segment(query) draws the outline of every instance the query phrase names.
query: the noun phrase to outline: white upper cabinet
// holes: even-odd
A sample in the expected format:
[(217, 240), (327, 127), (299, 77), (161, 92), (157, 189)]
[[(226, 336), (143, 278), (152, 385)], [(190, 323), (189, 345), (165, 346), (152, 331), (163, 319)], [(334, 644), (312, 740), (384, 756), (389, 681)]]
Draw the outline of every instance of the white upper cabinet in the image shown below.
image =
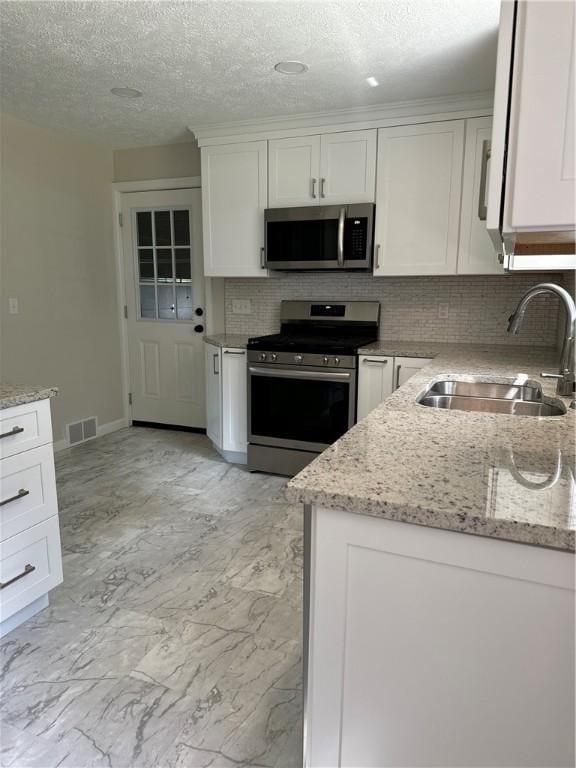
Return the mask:
[(306, 136), (302, 137), (292, 138), (269, 141), (269, 186), (268, 195), (269, 207), (285, 207), (314, 205), (318, 204), (319, 194), (320, 160), (320, 136)]
[(490, 144), (492, 124), (492, 118), (488, 116), (466, 120), (464, 165), (463, 176), (458, 263), (457, 271), (461, 274), (503, 274), (504, 270), (498, 260), (496, 251), (486, 228), (486, 220), (487, 208), (486, 203), (487, 181), (490, 170)]
[(560, 230), (572, 229), (576, 226), (575, 173), (574, 66), (574, 43), (575, 7), (574, 1), (548, 2), (529, 0), (518, 3), (511, 107), (511, 135), (509, 141), (509, 167), (508, 172), (505, 229), (519, 230), (550, 228)]
[(267, 271), (262, 267), (264, 243), (264, 219), (263, 214), (267, 201), (267, 141), (259, 141), (203, 147), (201, 151), (202, 197), (205, 275), (215, 277), (267, 277)]
[(269, 186), (268, 199), (269, 207), (283, 207), (368, 202), (374, 202), (375, 187), (377, 130), (373, 129), (273, 140), (269, 140)]
[(320, 173), (319, 188), (320, 204), (340, 204), (362, 202), (373, 202), (375, 195), (376, 155), (377, 130), (370, 130), (325, 134), (321, 138)]
[(374, 275), (428, 275), (455, 274), (457, 265), (458, 242), (464, 138), (464, 119), (379, 129), (378, 139)]

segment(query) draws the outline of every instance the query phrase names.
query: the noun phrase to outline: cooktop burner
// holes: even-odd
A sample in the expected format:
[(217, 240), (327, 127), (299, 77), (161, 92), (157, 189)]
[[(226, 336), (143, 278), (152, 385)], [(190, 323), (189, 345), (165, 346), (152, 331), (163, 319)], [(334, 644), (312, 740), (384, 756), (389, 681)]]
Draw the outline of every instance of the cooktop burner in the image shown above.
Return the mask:
[(319, 354), (355, 355), (359, 348), (376, 340), (378, 336), (380, 305), (376, 302), (337, 302), (325, 303), (302, 301), (282, 301), (281, 306), (281, 328), (279, 333), (251, 338), (247, 345), (249, 350), (277, 352), (305, 352)]
[(352, 334), (343, 336), (323, 334), (305, 335), (296, 335), (289, 333), (282, 333), (252, 338), (248, 342), (248, 349), (272, 351), (305, 352), (354, 355), (357, 349), (370, 343), (377, 339), (377, 329), (372, 333), (365, 333), (360, 335)]

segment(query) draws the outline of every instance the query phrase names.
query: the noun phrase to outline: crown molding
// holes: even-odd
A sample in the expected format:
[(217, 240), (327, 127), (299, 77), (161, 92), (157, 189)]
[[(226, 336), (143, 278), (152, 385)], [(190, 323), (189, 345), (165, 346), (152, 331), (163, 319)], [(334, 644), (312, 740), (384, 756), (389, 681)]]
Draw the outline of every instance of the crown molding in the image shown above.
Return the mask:
[(397, 124), (419, 122), (423, 119), (434, 120), (491, 114), (493, 103), (493, 92), (480, 92), (478, 93), (398, 102), (323, 112), (297, 114), (288, 116), (198, 125), (191, 125), (187, 128), (194, 134), (200, 146), (212, 144), (290, 136), (305, 135), (315, 131), (326, 133), (330, 132), (387, 126)]

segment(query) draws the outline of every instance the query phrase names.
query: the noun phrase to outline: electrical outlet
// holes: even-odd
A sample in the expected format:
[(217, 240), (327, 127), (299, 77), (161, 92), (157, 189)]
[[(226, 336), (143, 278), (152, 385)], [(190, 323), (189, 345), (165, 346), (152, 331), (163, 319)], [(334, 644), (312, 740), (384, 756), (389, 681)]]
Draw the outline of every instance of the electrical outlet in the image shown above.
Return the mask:
[(12, 314), (18, 314), (19, 312), (19, 308), (18, 299), (16, 298), (9, 298), (8, 301), (9, 313)]
[(248, 315), (252, 313), (251, 300), (249, 299), (232, 299), (232, 310), (233, 314)]
[(449, 316), (449, 304), (447, 303), (439, 303), (438, 306), (438, 318), (443, 319), (447, 319)]

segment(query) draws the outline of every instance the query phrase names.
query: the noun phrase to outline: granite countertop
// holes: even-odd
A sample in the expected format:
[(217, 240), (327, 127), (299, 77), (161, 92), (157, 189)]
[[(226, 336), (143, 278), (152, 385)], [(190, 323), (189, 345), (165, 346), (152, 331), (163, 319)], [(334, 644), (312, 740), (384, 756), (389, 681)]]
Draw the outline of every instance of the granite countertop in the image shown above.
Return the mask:
[[(557, 371), (558, 352), (547, 348), (382, 341), (361, 350), (367, 354), (431, 357), (435, 358), (287, 484), (287, 495), (292, 500), (415, 524), (569, 551), (575, 551), (576, 508), (575, 443), (576, 412), (569, 410), (565, 416), (550, 418), (518, 417), (431, 409), (415, 401), (434, 379), (465, 374), (493, 379), (512, 377), (539, 381), (546, 396), (555, 397), (555, 381), (539, 378), (542, 370)], [(567, 407), (571, 398), (561, 398)]]
[(239, 334), (225, 334), (204, 335), (204, 341), (220, 347), (225, 347), (243, 349), (247, 348), (247, 343), (250, 336)]
[(0, 383), (0, 410), (40, 400), (51, 398), (58, 394), (58, 387), (29, 386)]

